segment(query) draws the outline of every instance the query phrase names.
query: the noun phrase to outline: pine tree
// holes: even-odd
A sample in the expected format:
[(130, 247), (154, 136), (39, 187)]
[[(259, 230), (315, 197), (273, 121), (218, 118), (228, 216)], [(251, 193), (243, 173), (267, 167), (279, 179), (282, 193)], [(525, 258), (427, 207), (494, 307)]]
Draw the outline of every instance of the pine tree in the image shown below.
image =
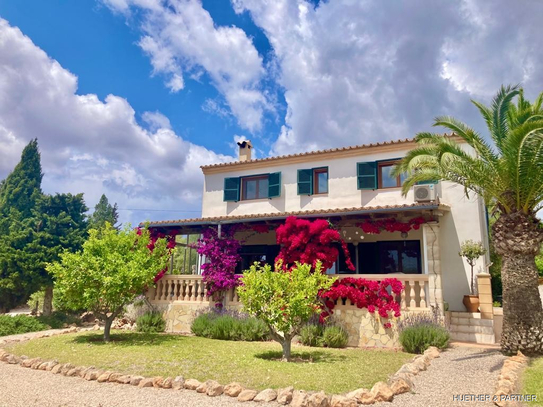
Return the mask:
[(107, 221), (114, 227), (118, 220), (117, 204), (110, 205), (108, 200), (105, 194), (103, 194), (100, 199), (100, 200), (96, 205), (93, 213), (90, 217), (89, 222), (89, 227), (95, 229), (101, 229)]
[(52, 312), (53, 282), (52, 276), (45, 269), (46, 264), (57, 261), (61, 253), (66, 249), (71, 252), (80, 250), (87, 236), (87, 218), (85, 213), (88, 209), (85, 204), (82, 194), (57, 194), (52, 196), (47, 195), (42, 198), (39, 207), (39, 212), (41, 216), (39, 227), (36, 231), (35, 238), (30, 248), (41, 254), (41, 266), (33, 277), (34, 285), (44, 287), (45, 291), (43, 314), (48, 315)]

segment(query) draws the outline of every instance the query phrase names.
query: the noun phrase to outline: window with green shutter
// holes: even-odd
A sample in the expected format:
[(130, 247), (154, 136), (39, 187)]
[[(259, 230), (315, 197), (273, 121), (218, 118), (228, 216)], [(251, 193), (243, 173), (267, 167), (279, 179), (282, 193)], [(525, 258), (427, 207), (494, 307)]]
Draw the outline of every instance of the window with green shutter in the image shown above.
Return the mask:
[(223, 200), (226, 202), (236, 202), (240, 200), (240, 185), (241, 181), (240, 177), (233, 177), (229, 178), (224, 178), (224, 191)]
[(359, 190), (372, 189), (377, 189), (377, 162), (361, 162), (357, 164), (357, 186)]
[(313, 169), (299, 169), (297, 179), (297, 187), (298, 195), (311, 195), (313, 192)]
[(268, 174), (268, 198), (273, 198), (282, 196), (281, 195), (281, 172), (275, 172), (277, 173), (272, 173)]

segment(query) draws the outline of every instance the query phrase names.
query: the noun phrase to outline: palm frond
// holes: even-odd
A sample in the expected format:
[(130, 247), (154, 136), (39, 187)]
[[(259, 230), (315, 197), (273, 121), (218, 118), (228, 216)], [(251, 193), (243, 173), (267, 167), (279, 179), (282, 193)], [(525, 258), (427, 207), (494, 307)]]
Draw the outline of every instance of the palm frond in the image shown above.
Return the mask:
[(491, 135), (498, 149), (501, 150), (502, 142), (507, 136), (508, 131), (507, 124), (507, 116), (512, 99), (521, 92), (519, 84), (514, 86), (509, 85), (506, 87), (502, 86), (494, 98), (492, 102), (493, 120), (493, 124), (491, 128), (489, 128)]

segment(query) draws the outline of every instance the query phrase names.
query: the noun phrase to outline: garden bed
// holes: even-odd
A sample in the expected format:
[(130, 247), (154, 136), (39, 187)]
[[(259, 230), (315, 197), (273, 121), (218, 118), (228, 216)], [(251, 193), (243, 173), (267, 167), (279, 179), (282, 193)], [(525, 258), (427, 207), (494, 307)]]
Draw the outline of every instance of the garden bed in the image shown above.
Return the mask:
[(371, 388), (377, 381), (384, 381), (413, 356), (402, 352), (384, 350), (310, 348), (301, 346), (293, 346), (293, 356), (297, 362), (289, 363), (276, 361), (281, 355), (281, 346), (272, 342), (234, 342), (176, 335), (127, 333), (115, 331), (111, 343), (106, 344), (101, 341), (102, 335), (98, 333), (88, 333), (39, 339), (9, 346), (6, 350), (17, 355), (23, 355), (50, 360), (55, 359), (62, 363), (71, 363), (78, 366), (93, 366), (132, 375), (153, 376), (182, 376), (203, 381), (211, 379), (222, 383), (239, 382), (248, 388), (260, 389), (293, 386), (298, 389), (309, 390), (323, 390), (328, 393), (342, 393), (361, 388)]

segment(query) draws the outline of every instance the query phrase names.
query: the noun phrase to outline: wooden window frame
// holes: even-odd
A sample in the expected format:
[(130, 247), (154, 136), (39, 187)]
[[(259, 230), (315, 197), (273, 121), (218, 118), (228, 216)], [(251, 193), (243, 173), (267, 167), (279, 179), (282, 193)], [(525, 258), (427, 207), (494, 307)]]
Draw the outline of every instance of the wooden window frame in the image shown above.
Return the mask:
[(378, 189), (387, 189), (398, 188), (402, 186), (399, 174), (396, 178), (396, 184), (395, 186), (387, 187), (383, 187), (382, 182), (382, 175), (381, 171), (382, 167), (394, 166), (395, 165), (399, 163), (399, 160), (391, 160), (390, 161), (386, 161), (378, 162), (377, 167)]
[[(245, 201), (249, 200), (266, 199), (268, 198), (268, 187), (266, 190), (266, 195), (262, 197), (258, 196), (259, 190), (260, 190), (259, 185), (260, 180), (267, 179), (269, 184), (269, 177), (266, 173), (266, 175), (252, 176), (246, 177), (242, 177), (241, 182), (241, 200)], [(256, 181), (254, 180), (258, 181), (256, 183), (256, 190), (257, 196), (254, 198), (247, 198), (246, 193), (247, 190), (246, 185), (247, 181)]]
[[(383, 251), (387, 244), (394, 244), (398, 248), (399, 260), (398, 264), (399, 268), (398, 272), (407, 275), (418, 275), (423, 274), (422, 271), (423, 248), (421, 246), (421, 242), (417, 240), (410, 240), (404, 241), (393, 240), (389, 241), (382, 241), (378, 242), (378, 247), (377, 247), (379, 259), (379, 266), (378, 273), (385, 275), (390, 273), (383, 273), (383, 265), (381, 262)], [(405, 242), (420, 242), (416, 249), (417, 253), (417, 273), (404, 273), (403, 269), (402, 254), (405, 250)], [(404, 248), (401, 248), (402, 245)]]
[[(323, 173), (329, 174), (328, 173), (328, 167), (324, 167), (320, 168), (317, 168), (313, 169), (313, 195), (321, 195), (328, 194), (329, 192), (329, 185), (327, 185), (327, 189), (326, 192), (320, 192), (318, 186), (318, 174)], [(328, 182), (329, 180), (327, 176), (327, 178), (327, 184), (329, 184)]]

